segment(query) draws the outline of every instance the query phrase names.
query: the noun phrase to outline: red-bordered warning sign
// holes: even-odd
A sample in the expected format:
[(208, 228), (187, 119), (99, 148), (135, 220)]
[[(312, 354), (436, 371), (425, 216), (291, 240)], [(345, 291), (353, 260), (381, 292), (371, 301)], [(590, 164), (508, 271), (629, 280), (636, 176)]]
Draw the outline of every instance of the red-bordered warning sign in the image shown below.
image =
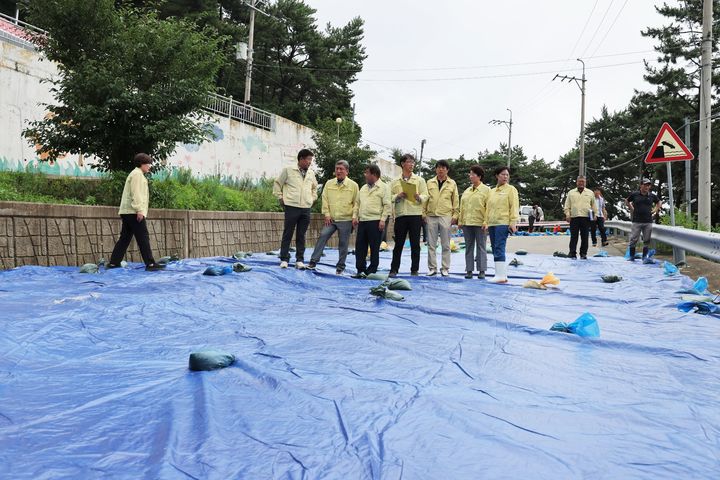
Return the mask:
[(653, 143), (652, 147), (646, 156), (645, 163), (656, 163), (676, 161), (682, 161), (693, 160), (694, 156), (685, 144), (682, 142), (677, 134), (666, 121), (662, 126), (658, 134)]

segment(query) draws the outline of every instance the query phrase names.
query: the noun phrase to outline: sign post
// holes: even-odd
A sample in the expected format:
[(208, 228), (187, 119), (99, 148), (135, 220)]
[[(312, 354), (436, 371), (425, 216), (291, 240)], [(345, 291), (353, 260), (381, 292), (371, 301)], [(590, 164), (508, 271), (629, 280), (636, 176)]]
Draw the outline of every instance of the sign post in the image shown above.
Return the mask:
[[(671, 162), (676, 161), (686, 161), (693, 160), (695, 157), (666, 121), (662, 126), (652, 145), (644, 162), (648, 164), (665, 162), (667, 166), (667, 170), (670, 210), (671, 226), (676, 226), (675, 215), (675, 208), (671, 166)], [(673, 246), (674, 263), (685, 262), (685, 250)]]

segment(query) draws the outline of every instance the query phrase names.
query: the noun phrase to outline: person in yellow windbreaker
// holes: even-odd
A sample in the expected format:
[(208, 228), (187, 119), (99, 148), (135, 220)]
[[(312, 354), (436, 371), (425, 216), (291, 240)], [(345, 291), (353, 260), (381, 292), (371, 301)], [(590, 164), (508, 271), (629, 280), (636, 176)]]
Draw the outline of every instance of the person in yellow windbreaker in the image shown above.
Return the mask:
[(440, 159), (435, 166), (436, 176), (427, 181), (428, 199), (424, 204), (423, 219), (428, 228), (428, 276), (433, 276), (437, 274), (437, 257), (436, 253), (438, 237), (440, 239), (442, 254), (442, 263), (440, 272), (442, 276), (448, 276), (451, 262), (450, 235), (451, 226), (457, 222), (460, 201), (456, 182), (448, 176), (449, 168), (448, 162)]
[(149, 207), (149, 193), (148, 182), (145, 176), (150, 170), (152, 159), (149, 154), (139, 153), (133, 158), (136, 168), (128, 175), (124, 187), (119, 212), (122, 219), (122, 227), (119, 239), (114, 248), (107, 268), (116, 268), (120, 266), (133, 237), (135, 238), (147, 271), (161, 270), (165, 265), (156, 263), (152, 253), (146, 219)]
[(577, 188), (570, 190), (567, 195), (565, 202), (564, 209), (566, 220), (570, 225), (571, 238), (570, 237), (568, 258), (577, 259), (577, 250), (578, 235), (581, 240), (580, 251), (580, 258), (587, 260), (588, 242), (589, 231), (592, 223), (597, 215), (597, 206), (594, 193), (590, 190), (586, 188), (586, 178), (583, 176), (578, 176), (576, 182)]
[(338, 249), (339, 257), (336, 266), (336, 274), (341, 275), (345, 269), (349, 242), (353, 227), (352, 221), (353, 213), (357, 200), (359, 188), (356, 182), (348, 177), (349, 169), (349, 163), (344, 160), (338, 160), (335, 165), (335, 177), (325, 183), (322, 192), (322, 212), (324, 216), (324, 227), (316, 244), (307, 268), (314, 269), (321, 258), (325, 245), (335, 232), (338, 231), (339, 241)]
[(492, 283), (507, 283), (507, 268), (505, 251), (508, 236), (517, 230), (516, 225), (519, 218), (519, 196), (516, 188), (509, 184), (510, 172), (508, 166), (502, 166), (495, 169), (495, 174), (497, 181), (496, 187), (491, 190), (486, 205), (486, 212), (484, 222), (484, 226), (488, 228), (488, 234), (490, 238), (495, 266), (495, 276)]
[(317, 182), (315, 174), (310, 166), (314, 158), (313, 152), (307, 149), (301, 149), (297, 156), (298, 161), (297, 165), (284, 168), (274, 182), (273, 193), (283, 207), (285, 213), (284, 228), (281, 242), (280, 257), (280, 268), (287, 268), (290, 257), (290, 245), (294, 232), (296, 235), (296, 268), (305, 269), (304, 259), (305, 245), (305, 236), (311, 220), (311, 207), (317, 199)]
[[(357, 227), (355, 250), (356, 254), (356, 266), (357, 272), (354, 278), (362, 278), (366, 275), (376, 273), (379, 265), (379, 253), (382, 233), (386, 228), (386, 219), (389, 215), (391, 207), (389, 186), (380, 180), (381, 172), (377, 164), (370, 164), (365, 169), (364, 173), (366, 184), (360, 190), (353, 214), (353, 225)], [(367, 265), (365, 252), (370, 248), (370, 266)]]
[(462, 230), (465, 238), (465, 247), (466, 279), (473, 278), (474, 265), (477, 265), (478, 278), (483, 279), (487, 270), (486, 233), (484, 227), (485, 214), (487, 200), (491, 189), (483, 183), (484, 175), (484, 169), (479, 165), (470, 166), (469, 178), (472, 185), (463, 192), (460, 202), (460, 208), (458, 220), (458, 224)]

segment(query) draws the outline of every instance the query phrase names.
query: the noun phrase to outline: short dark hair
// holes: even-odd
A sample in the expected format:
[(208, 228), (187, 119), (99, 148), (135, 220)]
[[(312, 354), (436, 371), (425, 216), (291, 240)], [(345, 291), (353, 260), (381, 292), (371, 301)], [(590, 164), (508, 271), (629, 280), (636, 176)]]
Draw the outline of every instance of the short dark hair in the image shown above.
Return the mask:
[(305, 158), (314, 156), (314, 154), (311, 150), (307, 149), (301, 149), (298, 154), (297, 157), (298, 161)]
[(414, 163), (415, 162), (415, 158), (412, 154), (406, 153), (401, 158), (401, 164), (402, 164), (406, 162), (406, 160), (410, 160)]
[(600, 187), (596, 187), (595, 186), (594, 191), (598, 191), (598, 192), (602, 193), (602, 189)]
[(365, 167), (364, 171), (366, 171), (375, 176), (379, 179), (381, 176), (381, 171), (378, 165), (376, 164), (369, 164)]
[(438, 160), (435, 165), (435, 168), (442, 167), (444, 167), (448, 169), (449, 171), (450, 167), (449, 163), (445, 160)]
[(136, 154), (133, 161), (136, 166), (139, 167), (144, 164), (151, 164), (153, 160), (151, 156), (145, 153), (140, 153)]
[(509, 167), (504, 165), (496, 168), (495, 167), (494, 174), (496, 176), (500, 174), (504, 171), (508, 171), (509, 175), (511, 173)]
[(474, 173), (482, 180), (484, 179), (485, 172), (482, 166), (481, 166), (477, 164), (470, 167), (470, 171)]

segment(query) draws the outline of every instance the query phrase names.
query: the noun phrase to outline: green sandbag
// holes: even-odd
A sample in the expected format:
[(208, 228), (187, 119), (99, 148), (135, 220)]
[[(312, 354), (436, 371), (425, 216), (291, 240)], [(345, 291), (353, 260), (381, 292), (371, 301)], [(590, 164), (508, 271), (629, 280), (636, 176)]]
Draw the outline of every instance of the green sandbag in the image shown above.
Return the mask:
[(524, 263), (520, 261), (516, 258), (515, 258), (508, 264), (511, 266), (517, 267), (521, 265), (524, 265)]
[(554, 257), (563, 258), (568, 258), (568, 254), (559, 251), (555, 251), (553, 254)]
[(94, 274), (98, 273), (99, 269), (98, 265), (93, 263), (87, 263), (83, 265), (80, 268), (79, 272), (81, 273), (85, 273)]
[(164, 256), (160, 258), (157, 262), (157, 263), (162, 264), (167, 264), (171, 262), (176, 262), (180, 260), (179, 256), (176, 254), (174, 254), (170, 256)]
[(233, 271), (237, 273), (247, 272), (252, 270), (252, 268), (241, 263), (237, 263), (233, 264)]
[(404, 300), (404, 296), (394, 291), (390, 290), (386, 287), (382, 285), (370, 288), (370, 293), (375, 296), (389, 300), (402, 301)]
[(404, 290), (408, 291), (413, 289), (410, 284), (407, 280), (403, 279), (388, 279), (381, 285), (386, 287), (391, 290)]
[(252, 256), (252, 252), (237, 251), (233, 256), (232, 254), (232, 258), (234, 258), (237, 260), (239, 260)]
[(714, 299), (714, 297), (710, 296), (690, 294), (685, 294), (681, 296), (681, 298), (684, 302), (706, 302), (713, 303)]
[(363, 278), (366, 278), (372, 280), (384, 281), (387, 280), (388, 276), (387, 274), (376, 273), (372, 273), (367, 275)]
[(235, 360), (235, 356), (231, 354), (213, 350), (205, 350), (191, 353), (189, 359), (189, 369), (193, 371), (207, 371), (219, 369), (227, 367), (233, 364)]
[(520, 249), (515, 252), (517, 256), (518, 255), (527, 255), (528, 253), (527, 251), (523, 249)]
[(601, 276), (602, 280), (606, 283), (614, 283), (622, 281), (622, 277), (618, 275), (605, 275)]

